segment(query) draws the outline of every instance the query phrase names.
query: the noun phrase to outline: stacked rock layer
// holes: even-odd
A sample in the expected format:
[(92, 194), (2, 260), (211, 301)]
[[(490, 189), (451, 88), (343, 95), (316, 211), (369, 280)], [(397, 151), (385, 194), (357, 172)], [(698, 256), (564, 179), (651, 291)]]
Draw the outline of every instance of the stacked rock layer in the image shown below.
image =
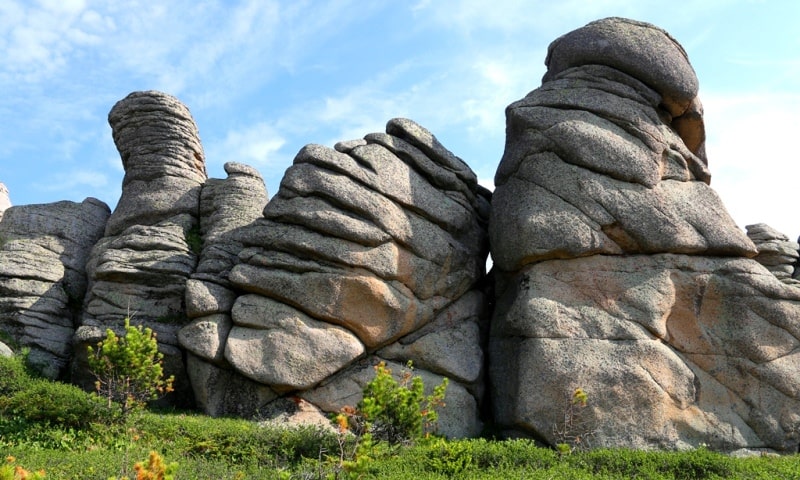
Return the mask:
[(72, 357), (72, 340), (81, 303), (87, 288), (85, 268), (91, 249), (102, 235), (110, 212), (106, 204), (94, 198), (89, 198), (80, 203), (65, 201), (48, 204), (15, 206), (6, 210), (0, 225), (0, 335), (0, 342), (7, 342), (16, 350), (23, 346), (31, 349), (28, 358), (44, 373), (51, 378), (63, 377)]
[[(709, 183), (701, 104), (697, 96), (697, 80), (683, 48), (661, 28), (625, 19), (613, 18), (593, 22), (552, 42), (542, 86), (507, 108), (507, 146), (495, 179), (490, 235), (497, 274), (497, 301), (491, 328), (489, 354), (495, 418), (502, 427), (556, 444), (581, 438), (585, 445), (605, 446), (686, 448), (704, 444), (725, 450), (756, 446), (796, 452), (798, 444), (800, 347), (800, 291), (783, 283), (753, 259), (760, 251), (734, 223)], [(575, 389), (580, 388), (590, 396), (579, 427), (564, 424)]]
[(779, 232), (765, 224), (755, 224), (746, 226), (747, 235), (757, 247), (758, 254), (754, 259), (765, 267), (784, 283), (793, 284), (799, 284), (793, 277), (800, 253), (799, 254), (800, 244), (789, 240), (788, 236)]
[[(302, 148), (284, 177), (278, 194), (265, 206), (262, 217), (236, 231), (233, 237), (244, 246), (221, 288), (241, 292), (229, 306), (182, 329), (181, 341), (196, 356), (197, 368), (190, 371), (195, 385), (209, 385), (224, 377), (231, 386), (229, 392), (241, 391), (247, 395), (212, 399), (213, 393), (194, 387), (206, 410), (216, 414), (264, 409), (264, 404), (280, 395), (298, 395), (328, 411), (336, 411), (359, 395), (378, 360), (395, 360), (398, 375), (408, 360), (433, 381), (447, 375), (453, 380), (448, 395), (451, 414), (443, 413), (442, 432), (458, 437), (478, 433), (478, 397), (482, 390), (483, 356), (480, 337), (486, 302), (481, 286), (488, 247), (486, 232), (490, 194), (478, 184), (474, 173), (426, 130), (409, 120), (395, 119), (389, 122), (385, 133), (369, 134), (362, 140), (337, 144), (336, 150), (312, 144)], [(201, 352), (192, 345), (215, 346)]]
[(125, 170), (121, 198), (106, 224), (104, 235), (93, 248), (86, 268), (89, 284), (76, 337), (75, 381), (89, 386), (94, 382), (85, 365), (86, 347), (94, 344), (105, 336), (106, 329), (111, 328), (120, 332), (125, 318), (130, 318), (133, 325), (146, 325), (156, 333), (168, 373), (176, 375), (176, 404), (191, 405), (191, 390), (186, 379), (183, 355), (178, 345), (177, 332), (186, 322), (185, 299), (186, 282), (196, 269), (199, 250), (190, 245), (192, 237), (199, 238), (199, 212), (201, 188), (207, 179), (203, 153), (196, 126), (186, 106), (172, 96), (153, 91), (132, 93), (114, 106), (109, 114), (109, 121)]

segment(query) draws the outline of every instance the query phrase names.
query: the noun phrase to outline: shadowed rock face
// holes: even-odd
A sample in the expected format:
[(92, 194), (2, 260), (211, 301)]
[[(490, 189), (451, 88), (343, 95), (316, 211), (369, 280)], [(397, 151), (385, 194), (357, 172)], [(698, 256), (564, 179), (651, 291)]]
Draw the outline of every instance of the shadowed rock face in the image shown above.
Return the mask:
[(797, 355), (800, 290), (782, 283), (759, 263), (749, 259), (760, 251), (732, 221), (718, 196), (710, 189), (697, 80), (682, 47), (664, 31), (647, 24), (613, 18), (595, 22), (559, 38), (550, 47), (542, 86), (508, 107), (506, 150), (496, 176), (490, 231), (493, 258), (497, 267), (497, 299), (490, 336), (490, 373), (495, 417), (501, 426), (541, 438), (552, 444), (564, 441), (563, 415), (573, 390), (583, 388), (590, 396), (586, 425), (568, 433), (603, 446), (686, 448), (703, 443), (725, 450), (747, 447), (767, 447), (785, 451), (797, 451), (798, 408), (800, 359)]

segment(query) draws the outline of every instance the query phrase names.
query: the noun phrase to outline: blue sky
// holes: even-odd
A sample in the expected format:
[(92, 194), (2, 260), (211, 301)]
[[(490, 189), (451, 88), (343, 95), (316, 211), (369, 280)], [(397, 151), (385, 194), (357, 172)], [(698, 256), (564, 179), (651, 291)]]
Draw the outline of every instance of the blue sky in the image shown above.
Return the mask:
[(571, 0), (549, 1), (472, 0), (348, 1), (192, 0), (142, 1), (110, 0), (0, 0), (0, 181), (8, 187), (13, 205), (98, 197), (113, 208), (119, 197), (123, 171), (106, 119), (112, 105), (133, 90), (158, 89), (177, 96), (190, 108), (198, 125), (210, 176), (224, 178), (223, 164), (229, 160), (250, 164), (262, 172), (271, 196), (297, 151), (307, 143), (329, 144), (382, 130), (391, 117), (410, 117), (430, 130), (489, 186), (504, 148), (504, 107), (540, 85), (547, 45), (560, 35), (601, 17), (622, 16), (655, 23), (668, 31), (684, 45), (699, 76), (705, 111), (712, 184), (739, 225), (766, 222), (795, 239), (800, 233), (800, 204), (795, 193), (800, 173), (800, 154), (794, 143), (800, 131), (800, 1), (722, 1)]

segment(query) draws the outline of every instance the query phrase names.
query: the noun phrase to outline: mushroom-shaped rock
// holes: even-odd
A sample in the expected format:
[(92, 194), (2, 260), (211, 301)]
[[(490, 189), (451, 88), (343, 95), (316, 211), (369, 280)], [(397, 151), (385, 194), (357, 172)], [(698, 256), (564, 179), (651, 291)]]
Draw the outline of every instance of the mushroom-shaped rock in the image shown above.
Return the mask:
[[(695, 75), (681, 46), (662, 29), (640, 22), (611, 18), (594, 22), (556, 40), (550, 47), (542, 86), (508, 107), (506, 149), (496, 175), (490, 226), (491, 249), (496, 269), (496, 300), (489, 339), (489, 373), (495, 419), (500, 428), (532, 435), (554, 444), (578, 437), (592, 440), (595, 446), (647, 448), (689, 448), (704, 443), (716, 449), (763, 448), (797, 451), (800, 398), (798, 324), (800, 317), (800, 289), (785, 284), (752, 257), (762, 251), (762, 263), (783, 265), (796, 257), (796, 248), (763, 227), (753, 227), (749, 239), (732, 220), (718, 195), (709, 186), (710, 177), (705, 156), (702, 114)], [(589, 395), (579, 426), (564, 424), (564, 415), (578, 387)]]

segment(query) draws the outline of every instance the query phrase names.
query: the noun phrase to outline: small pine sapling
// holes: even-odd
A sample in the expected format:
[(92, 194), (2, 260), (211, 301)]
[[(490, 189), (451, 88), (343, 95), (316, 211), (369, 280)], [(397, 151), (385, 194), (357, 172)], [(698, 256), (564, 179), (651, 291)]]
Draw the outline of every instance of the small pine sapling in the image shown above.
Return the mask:
[(157, 399), (173, 390), (174, 375), (164, 379), (162, 364), (163, 354), (159, 352), (155, 333), (149, 328), (130, 325), (130, 318), (125, 318), (125, 335), (120, 337), (111, 329), (106, 330), (106, 338), (98, 343), (95, 348), (88, 347), (88, 362), (91, 371), (96, 378), (95, 386), (99, 394), (107, 398), (110, 406), (114, 402), (119, 402), (124, 416), (151, 400)]

